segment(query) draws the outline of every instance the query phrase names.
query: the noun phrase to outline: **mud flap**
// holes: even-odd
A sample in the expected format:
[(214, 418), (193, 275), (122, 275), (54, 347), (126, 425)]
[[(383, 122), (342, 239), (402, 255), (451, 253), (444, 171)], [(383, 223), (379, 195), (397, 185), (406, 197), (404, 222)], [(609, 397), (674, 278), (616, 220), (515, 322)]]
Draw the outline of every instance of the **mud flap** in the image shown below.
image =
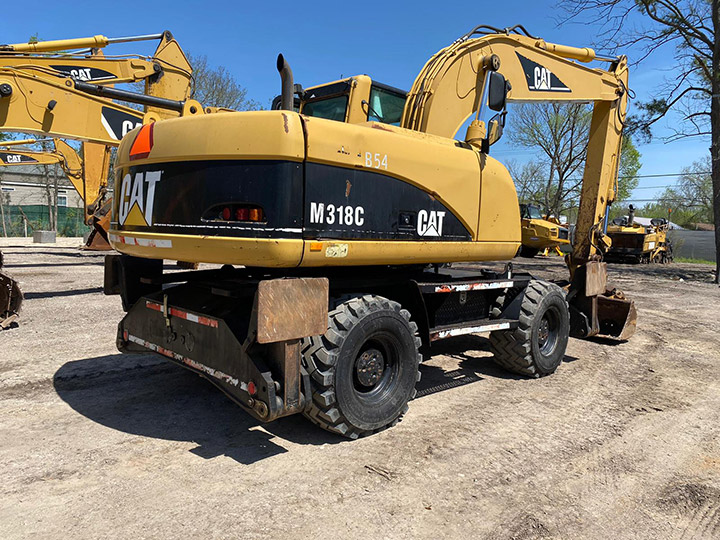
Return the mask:
[(327, 330), (328, 282), (326, 278), (295, 278), (238, 283), (187, 283), (142, 296), (131, 308), (118, 327), (118, 347), (121, 352), (155, 352), (205, 377), (254, 417), (265, 422), (304, 410), (309, 394), (309, 380), (301, 365), (300, 339), (305, 336), (322, 334)]

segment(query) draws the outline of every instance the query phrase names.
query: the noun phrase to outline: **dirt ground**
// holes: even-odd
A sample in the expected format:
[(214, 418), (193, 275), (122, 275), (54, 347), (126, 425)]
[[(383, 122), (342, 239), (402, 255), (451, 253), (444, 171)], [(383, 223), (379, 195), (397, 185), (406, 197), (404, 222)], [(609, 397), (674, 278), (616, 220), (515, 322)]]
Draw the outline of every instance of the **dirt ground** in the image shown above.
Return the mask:
[[(122, 315), (119, 298), (102, 296), (102, 255), (77, 251), (77, 239), (46, 246), (11, 238), (1, 241), (7, 272), (19, 279), (26, 296), (20, 327), (0, 333), (0, 535), (4, 538), (445, 538), (532, 539), (720, 538), (720, 289), (710, 283), (712, 267), (682, 263), (664, 267), (611, 265), (611, 279), (637, 302), (638, 333), (627, 343), (570, 340), (566, 360), (555, 375), (528, 381), (508, 374), (494, 366), (485, 336), (446, 339), (423, 367), (418, 396), (401, 424), (365, 439), (350, 442), (323, 432), (299, 416), (260, 426), (203, 379), (158, 357), (118, 355), (114, 345), (116, 326)], [(560, 259), (516, 260), (515, 264), (542, 277), (565, 276)]]

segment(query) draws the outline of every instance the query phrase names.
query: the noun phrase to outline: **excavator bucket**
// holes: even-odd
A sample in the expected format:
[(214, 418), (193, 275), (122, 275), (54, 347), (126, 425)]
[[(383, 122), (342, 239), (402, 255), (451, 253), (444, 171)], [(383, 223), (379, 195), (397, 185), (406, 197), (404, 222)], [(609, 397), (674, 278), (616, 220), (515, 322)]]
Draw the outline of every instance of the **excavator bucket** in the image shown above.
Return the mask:
[(0, 331), (10, 327), (17, 318), (22, 303), (23, 297), (17, 282), (4, 273), (0, 272)]
[(112, 250), (107, 235), (110, 225), (110, 211), (112, 199), (107, 199), (91, 216), (91, 223), (93, 228), (83, 249), (94, 251), (107, 251)]
[(627, 340), (635, 333), (637, 321), (637, 311), (633, 301), (625, 298), (616, 296), (618, 291), (608, 291), (613, 296), (597, 296), (597, 317), (599, 325), (599, 330), (598, 335), (610, 337), (620, 340)]
[(607, 286), (607, 271), (605, 263), (591, 261), (577, 268), (568, 294), (571, 320), (571, 336), (579, 338), (586, 338), (594, 336), (608, 337), (620, 340), (627, 340), (635, 333), (637, 321), (637, 311), (633, 301), (626, 298), (621, 291)]

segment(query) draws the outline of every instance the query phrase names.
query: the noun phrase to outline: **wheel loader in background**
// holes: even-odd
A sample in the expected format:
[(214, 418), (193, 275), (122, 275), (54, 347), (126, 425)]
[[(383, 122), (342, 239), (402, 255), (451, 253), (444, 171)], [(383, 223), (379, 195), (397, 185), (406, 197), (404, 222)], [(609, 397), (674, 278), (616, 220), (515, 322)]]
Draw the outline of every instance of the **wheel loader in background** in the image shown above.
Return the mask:
[(630, 204), (628, 216), (615, 219), (607, 228), (607, 234), (613, 243), (605, 255), (605, 259), (609, 261), (643, 263), (657, 263), (666, 264), (673, 261), (673, 253), (671, 243), (667, 237), (669, 226), (668, 220), (661, 218), (652, 219), (649, 226), (645, 226), (635, 221), (635, 209)]
[[(204, 114), (154, 122), (129, 132), (118, 148), (110, 241), (121, 254), (106, 256), (105, 292), (120, 295), (126, 314), (118, 326), (117, 345), (122, 352), (155, 352), (207, 378), (256, 419), (267, 421), (300, 412), (325, 429), (354, 439), (395, 424), (407, 409), (419, 376), (419, 360), (435, 341), (462, 334), (488, 332), (496, 362), (517, 373), (534, 378), (552, 373), (562, 361), (569, 337), (604, 335), (627, 340), (637, 324), (634, 303), (608, 284), (602, 252), (609, 243), (603, 232), (607, 207), (615, 200), (620, 145), (628, 98), (626, 57), (600, 58), (590, 49), (557, 45), (529, 35), (520, 25), (504, 30), (480, 26), (431, 57), (407, 93), (359, 76), (305, 89), (295, 85), (290, 68), (281, 55), (277, 66), (282, 78), (281, 110)], [(515, 186), (505, 167), (490, 155), (491, 145), (501, 137), (506, 115), (505, 101), (586, 101), (594, 105), (575, 241), (567, 260), (571, 278), (560, 286), (514, 271), (511, 262), (521, 244), (520, 214)], [(163, 259), (222, 264), (221, 268), (163, 274)], [(441, 269), (442, 262), (508, 261), (503, 271)], [(457, 131), (473, 115), (464, 140), (453, 139)], [(608, 63), (605, 69), (581, 65), (594, 59)]]
[[(118, 38), (109, 38), (99, 35), (87, 38), (0, 45), (0, 131), (34, 134), (82, 141), (82, 159), (66, 144), (42, 160), (62, 160), (66, 165), (69, 178), (84, 200), (86, 223), (93, 227), (91, 245), (101, 247), (107, 239), (111, 201), (106, 197), (111, 148), (117, 146), (122, 136), (145, 121), (151, 121), (178, 116), (187, 103), (187, 116), (200, 106), (196, 101), (189, 99), (192, 92), (192, 70), (182, 50), (169, 31), (160, 34)], [(16, 319), (23, 297), (16, 283), (8, 275), (0, 275), (0, 328)], [(111, 44), (158, 39), (159, 43), (153, 56), (129, 55), (106, 57), (101, 50)], [(145, 82), (144, 95), (117, 89), (116, 84)], [(114, 99), (145, 106), (145, 112), (121, 104)]]
[(564, 226), (555, 218), (548, 216), (543, 216), (537, 206), (529, 204), (520, 204), (520, 208), (522, 235), (522, 244), (519, 252), (519, 256), (531, 258), (538, 254), (539, 252), (550, 249), (556, 249), (563, 245), (570, 244), (568, 227)]

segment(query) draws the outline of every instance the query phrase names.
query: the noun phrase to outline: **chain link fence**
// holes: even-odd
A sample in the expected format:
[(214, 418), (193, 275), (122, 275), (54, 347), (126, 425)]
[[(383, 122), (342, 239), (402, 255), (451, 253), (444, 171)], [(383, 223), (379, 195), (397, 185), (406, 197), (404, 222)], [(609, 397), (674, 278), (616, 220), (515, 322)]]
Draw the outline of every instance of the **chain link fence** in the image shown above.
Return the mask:
[[(0, 214), (0, 218), (4, 218), (4, 223), (0, 224), (0, 235), (12, 237), (32, 236), (34, 231), (43, 230), (52, 230), (53, 228), (50, 223), (49, 209), (47, 205), (2, 205), (3, 214)], [(76, 237), (81, 237), (91, 229), (83, 223), (83, 208), (58, 207), (57, 212), (57, 236)]]

